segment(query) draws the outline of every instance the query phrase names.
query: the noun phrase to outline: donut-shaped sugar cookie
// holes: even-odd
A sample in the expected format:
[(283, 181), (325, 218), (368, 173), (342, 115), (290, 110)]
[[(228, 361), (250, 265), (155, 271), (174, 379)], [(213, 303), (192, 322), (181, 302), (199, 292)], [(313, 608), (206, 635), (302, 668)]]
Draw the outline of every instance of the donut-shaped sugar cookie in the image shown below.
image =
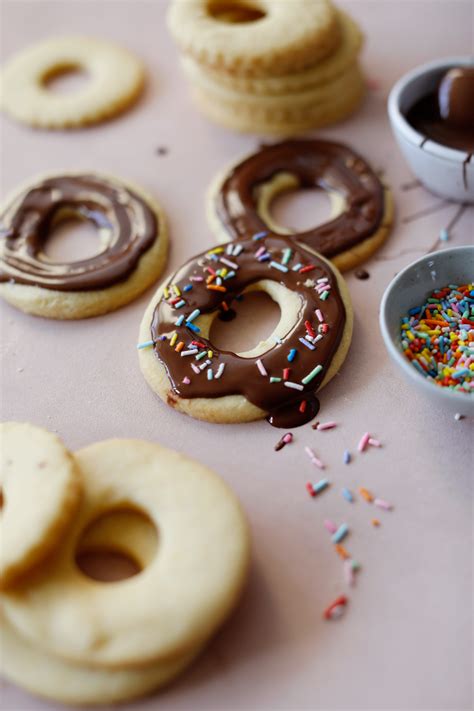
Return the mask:
[[(133, 440), (112, 440), (93, 445), (76, 453), (75, 457), (83, 477), (85, 494), (73, 528), (49, 565), (45, 565), (28, 583), (4, 594), (5, 614), (19, 633), (40, 649), (83, 664), (111, 667), (142, 666), (157, 661), (174, 659), (193, 652), (209, 638), (234, 607), (242, 589), (248, 568), (249, 544), (246, 523), (237, 500), (222, 480), (205, 467), (179, 454), (150, 443)], [(137, 509), (150, 518), (158, 532), (158, 550), (148, 566), (138, 575), (116, 583), (102, 584), (83, 575), (75, 564), (76, 549), (86, 528), (106, 511)]]
[[(170, 7), (168, 15), (168, 26), (175, 40), (181, 49), (203, 65), (241, 76), (273, 76), (288, 72), (301, 70), (326, 56), (338, 45), (340, 38), (337, 16), (331, 4), (326, 0), (254, 0), (250, 3), (243, 1), (229, 3), (224, 0), (174, 0)], [(234, 8), (235, 12), (230, 12), (230, 6)]]
[[(337, 14), (341, 37), (340, 43), (335, 50), (322, 60), (304, 70), (284, 75), (259, 78), (232, 75), (206, 67), (204, 69), (190, 56), (183, 56), (182, 63), (191, 80), (206, 77), (208, 81), (227, 88), (232, 91), (259, 97), (265, 97), (295, 94), (336, 81), (339, 76), (345, 73), (356, 64), (357, 56), (362, 46), (363, 36), (357, 24), (345, 13), (338, 9)], [(334, 85), (333, 92), (338, 88)]]
[[(142, 371), (151, 388), (166, 402), (180, 411), (199, 419), (224, 423), (252, 421), (267, 416), (271, 424), (280, 427), (294, 427), (309, 421), (317, 412), (319, 405), (314, 393), (326, 384), (340, 368), (349, 347), (352, 330), (352, 313), (348, 291), (340, 274), (325, 260), (301, 248), (293, 241), (285, 237), (261, 233), (205, 252), (190, 260), (166, 281), (166, 286), (158, 290), (145, 312), (140, 329), (139, 357)], [(238, 354), (216, 348), (209, 337), (212, 321), (219, 316), (228, 317), (235, 299), (248, 292), (257, 290), (267, 292), (280, 306), (281, 318), (272, 335), (253, 350)]]
[[(304, 247), (328, 258), (342, 271), (350, 269), (366, 259), (384, 242), (390, 231), (393, 215), (391, 193), (364, 159), (347, 146), (329, 141), (300, 139), (286, 141), (265, 147), (244, 159), (216, 178), (209, 191), (208, 212), (209, 223), (220, 242), (242, 238), (250, 232), (268, 231), (278, 234), (287, 234)], [(307, 231), (295, 233), (275, 223), (270, 213), (271, 200), (279, 193), (298, 188), (320, 188), (329, 193), (333, 207), (333, 215), (330, 220)]]
[(25, 423), (8, 422), (0, 424), (0, 488), (2, 504), (0, 510), (0, 586), (5, 588), (13, 584), (32, 568), (46, 558), (56, 546), (72, 520), (79, 503), (81, 488), (79, 472), (73, 459), (57, 436), (41, 428)]
[[(116, 309), (134, 299), (156, 280), (162, 271), (167, 255), (167, 230), (162, 210), (152, 198), (139, 188), (116, 178), (92, 173), (66, 173), (37, 178), (8, 198), (0, 210), (0, 295), (13, 305), (31, 314), (59, 319), (75, 319), (98, 315)], [(101, 251), (96, 255), (79, 261), (60, 263), (51, 260), (43, 253), (43, 247), (55, 225), (62, 220), (73, 216), (91, 222), (97, 230), (101, 243)]]
[(58, 656), (47, 653), (31, 644), (6, 620), (0, 620), (0, 631), (2, 642), (2, 673), (6, 679), (36, 695), (63, 703), (75, 705), (102, 705), (123, 702), (145, 695), (160, 688), (169, 683), (189, 666), (199, 652), (198, 648), (176, 659), (160, 662), (135, 669), (109, 669), (78, 665), (67, 661)]
[[(122, 111), (134, 101), (142, 90), (144, 79), (144, 70), (142, 62), (126, 50), (107, 41), (77, 36), (47, 39), (25, 49), (10, 59), (1, 72), (1, 82), (2, 108), (19, 121), (38, 127), (54, 129), (76, 127), (101, 121)], [(47, 81), (54, 76), (71, 70), (81, 70), (88, 75), (85, 86), (75, 92), (61, 94), (48, 90)]]

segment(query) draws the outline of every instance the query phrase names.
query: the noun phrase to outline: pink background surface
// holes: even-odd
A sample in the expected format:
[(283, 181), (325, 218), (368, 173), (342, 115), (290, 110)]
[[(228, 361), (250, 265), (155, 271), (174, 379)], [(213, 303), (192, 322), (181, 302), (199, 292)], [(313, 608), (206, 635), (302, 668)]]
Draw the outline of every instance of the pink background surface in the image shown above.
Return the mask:
[[(364, 282), (347, 275), (354, 304), (355, 330), (352, 347), (341, 373), (322, 394), (321, 419), (341, 423), (336, 430), (316, 434), (309, 426), (295, 431), (295, 443), (276, 454), (272, 447), (282, 433), (262, 422), (238, 426), (217, 426), (191, 420), (166, 407), (148, 388), (139, 371), (135, 347), (139, 322), (152, 291), (116, 313), (82, 322), (56, 322), (30, 317), (1, 303), (2, 419), (29, 420), (58, 432), (71, 449), (108, 437), (135, 437), (158, 441), (187, 453), (221, 473), (239, 495), (248, 514), (253, 532), (253, 562), (249, 585), (237, 612), (187, 675), (159, 696), (133, 704), (134, 709), (200, 710), (277, 709), (467, 709), (472, 707), (472, 652), (473, 560), (472, 447), (468, 440), (470, 423), (436, 410), (408, 387), (388, 360), (377, 325), (378, 304), (384, 289), (396, 272), (429, 249), (457, 209), (448, 202), (433, 214), (405, 223), (404, 219), (441, 202), (420, 187), (404, 192), (399, 187), (413, 179), (392, 138), (385, 110), (386, 95), (393, 82), (410, 67), (441, 56), (473, 52), (473, 15), (470, 1), (406, 0), (402, 2), (354, 0), (340, 3), (360, 22), (368, 37), (363, 59), (368, 75), (380, 82), (380, 89), (370, 93), (361, 111), (345, 123), (321, 133), (350, 144), (384, 172), (397, 200), (397, 226), (383, 249), (366, 266), (372, 277)], [(177, 54), (164, 26), (165, 2), (43, 2), (2, 2), (2, 58), (36, 40), (56, 34), (81, 33), (114, 39), (142, 56), (150, 76), (145, 96), (133, 110), (109, 124), (80, 131), (51, 133), (31, 130), (2, 117), (2, 194), (29, 177), (47, 170), (96, 169), (134, 180), (158, 197), (169, 218), (172, 240), (170, 269), (213, 242), (204, 217), (204, 191), (216, 171), (257, 145), (256, 137), (234, 135), (207, 122), (194, 110), (178, 67)], [(351, 525), (347, 547), (363, 566), (344, 619), (329, 623), (322, 620), (322, 609), (345, 589), (341, 566), (321, 522), (327, 517)], [(396, 505), (392, 514), (380, 513), (381, 529), (369, 525), (374, 512), (362, 501), (350, 506), (340, 495), (341, 486), (365, 486)], [(304, 483), (318, 476), (302, 449), (311, 444), (326, 463), (332, 489), (314, 501), (307, 496)], [(44, 709), (53, 707), (7, 685), (1, 689), (3, 709)], [(353, 450), (365, 429), (382, 439), (385, 448), (356, 456), (349, 467), (342, 464), (343, 449)], [(453, 230), (450, 244), (467, 244), (474, 231), (472, 207)], [(168, 155), (157, 156), (157, 146), (168, 147)]]

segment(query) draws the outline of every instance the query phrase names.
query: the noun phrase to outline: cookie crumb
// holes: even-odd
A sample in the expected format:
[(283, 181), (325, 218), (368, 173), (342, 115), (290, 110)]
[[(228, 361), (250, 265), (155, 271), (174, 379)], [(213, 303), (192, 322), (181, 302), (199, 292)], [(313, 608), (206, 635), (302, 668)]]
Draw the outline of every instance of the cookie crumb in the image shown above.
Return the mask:
[(370, 274), (364, 269), (360, 269), (355, 272), (355, 274), (356, 278), (360, 280), (366, 280), (370, 278)]
[(162, 156), (167, 155), (169, 151), (167, 147), (163, 146), (159, 146), (158, 148), (157, 146), (156, 153), (157, 155)]

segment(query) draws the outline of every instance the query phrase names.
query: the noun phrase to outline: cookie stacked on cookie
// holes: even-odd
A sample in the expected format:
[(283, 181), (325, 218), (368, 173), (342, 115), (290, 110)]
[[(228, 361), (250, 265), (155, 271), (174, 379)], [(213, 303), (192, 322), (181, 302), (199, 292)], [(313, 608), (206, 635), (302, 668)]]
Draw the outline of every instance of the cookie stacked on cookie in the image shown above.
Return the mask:
[(364, 95), (364, 81), (358, 62), (363, 37), (357, 24), (345, 13), (337, 9), (327, 0), (260, 0), (227, 2), (223, 0), (173, 0), (168, 16), (169, 29), (182, 52), (182, 66), (191, 84), (193, 96), (199, 108), (211, 119), (233, 130), (278, 135), (292, 135), (314, 128), (318, 128), (344, 119), (356, 109)]
[[(55, 435), (26, 423), (7, 423), (0, 426), (3, 507), (0, 515), (2, 610), (0, 621), (2, 641), (2, 671), (6, 678), (36, 694), (71, 704), (109, 704), (140, 696), (169, 682), (193, 661), (236, 604), (246, 578), (249, 556), (249, 543), (246, 522), (236, 498), (219, 477), (201, 465), (177, 453), (148, 442), (133, 440), (111, 440), (94, 444), (71, 455)], [(136, 575), (109, 583), (89, 576), (79, 564), (80, 555), (97, 551), (115, 552), (135, 561)]]

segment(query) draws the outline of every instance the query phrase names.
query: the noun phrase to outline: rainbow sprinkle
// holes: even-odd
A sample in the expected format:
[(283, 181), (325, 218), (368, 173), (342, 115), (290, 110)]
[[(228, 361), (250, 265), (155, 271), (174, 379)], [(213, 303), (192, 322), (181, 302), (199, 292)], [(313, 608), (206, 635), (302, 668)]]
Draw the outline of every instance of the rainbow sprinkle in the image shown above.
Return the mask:
[(474, 283), (460, 285), (450, 284), (443, 288), (433, 291), (421, 306), (411, 308), (402, 320), (400, 327), (401, 347), (402, 351), (419, 373), (438, 386), (469, 394), (474, 393)]

